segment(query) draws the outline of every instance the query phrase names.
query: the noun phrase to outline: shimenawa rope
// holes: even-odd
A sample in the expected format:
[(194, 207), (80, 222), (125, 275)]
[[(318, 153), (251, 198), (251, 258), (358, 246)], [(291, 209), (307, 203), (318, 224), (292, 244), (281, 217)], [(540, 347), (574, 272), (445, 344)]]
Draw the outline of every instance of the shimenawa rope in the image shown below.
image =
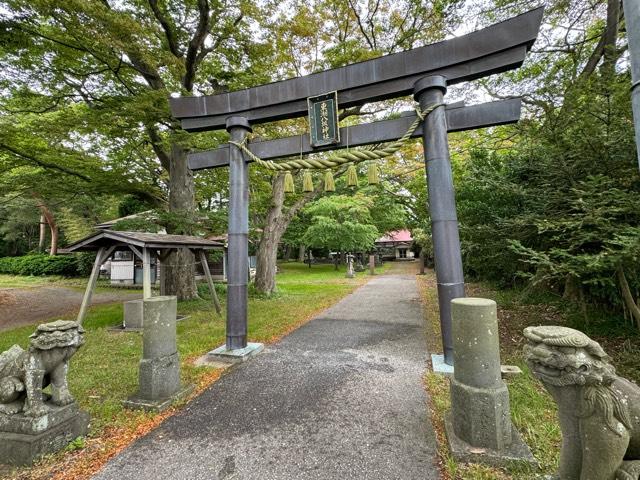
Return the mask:
[(352, 150), (335, 154), (325, 158), (315, 159), (310, 158), (306, 159), (290, 160), (282, 162), (276, 162), (269, 160), (263, 160), (253, 153), (247, 146), (247, 137), (241, 142), (228, 141), (230, 144), (234, 145), (246, 154), (254, 161), (265, 168), (276, 171), (289, 171), (301, 169), (308, 169), (317, 170), (335, 167), (351, 162), (358, 163), (369, 160), (377, 160), (390, 156), (399, 150), (411, 137), (419, 125), (421, 121), (443, 103), (437, 103), (426, 108), (422, 111), (416, 109), (417, 116), (410, 126), (406, 133), (399, 139), (386, 145), (384, 148)]

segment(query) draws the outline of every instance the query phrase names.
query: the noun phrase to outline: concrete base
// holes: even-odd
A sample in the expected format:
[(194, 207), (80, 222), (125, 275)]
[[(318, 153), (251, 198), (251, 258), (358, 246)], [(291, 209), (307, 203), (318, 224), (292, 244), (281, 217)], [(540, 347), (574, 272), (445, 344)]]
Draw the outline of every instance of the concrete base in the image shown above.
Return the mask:
[(512, 443), (502, 451), (497, 451), (485, 448), (471, 446), (456, 436), (454, 432), (450, 411), (445, 416), (445, 430), (450, 453), (457, 462), (466, 463), (479, 463), (499, 467), (505, 466), (513, 462), (521, 462), (532, 466), (537, 467), (538, 463), (528, 447), (522, 439), (519, 433), (515, 427), (511, 427), (512, 437)]
[(50, 412), (40, 417), (26, 417), (22, 414), (10, 415), (0, 414), (0, 422), (2, 426), (0, 433), (0, 463), (21, 466), (30, 466), (41, 457), (48, 454), (54, 453), (64, 448), (73, 440), (87, 434), (89, 421), (89, 415), (78, 408), (77, 403), (62, 407), (48, 405)]
[[(446, 364), (444, 360), (444, 355), (440, 354), (432, 354), (431, 359), (434, 373), (438, 373), (452, 377), (454, 372), (454, 366)], [(522, 374), (522, 370), (518, 366), (508, 365), (501, 365), (501, 375), (503, 379), (509, 379)]]
[(227, 351), (226, 344), (208, 353), (207, 356), (210, 360), (226, 363), (238, 363), (243, 362), (262, 351), (264, 349), (264, 345), (260, 343), (248, 343), (244, 349), (228, 350)]
[(138, 394), (132, 396), (127, 399), (122, 401), (123, 407), (136, 410), (143, 410), (149, 412), (159, 413), (169, 408), (172, 404), (185, 398), (192, 393), (194, 389), (194, 385), (188, 385), (183, 387), (177, 392), (171, 396), (166, 398), (154, 399), (156, 400), (142, 397)]
[(453, 376), (454, 371), (454, 367), (445, 363), (444, 354), (432, 354), (431, 359), (434, 373), (438, 373), (447, 376)]

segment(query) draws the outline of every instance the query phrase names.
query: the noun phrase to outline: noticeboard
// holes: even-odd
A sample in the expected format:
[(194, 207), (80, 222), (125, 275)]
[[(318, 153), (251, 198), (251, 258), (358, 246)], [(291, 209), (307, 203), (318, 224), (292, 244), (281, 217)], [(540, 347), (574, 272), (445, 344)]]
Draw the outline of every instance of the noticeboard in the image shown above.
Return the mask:
[(338, 108), (337, 93), (336, 91), (325, 94), (308, 98), (308, 103), (310, 130), (310, 143), (312, 147), (318, 147), (340, 143), (340, 134), (338, 124)]

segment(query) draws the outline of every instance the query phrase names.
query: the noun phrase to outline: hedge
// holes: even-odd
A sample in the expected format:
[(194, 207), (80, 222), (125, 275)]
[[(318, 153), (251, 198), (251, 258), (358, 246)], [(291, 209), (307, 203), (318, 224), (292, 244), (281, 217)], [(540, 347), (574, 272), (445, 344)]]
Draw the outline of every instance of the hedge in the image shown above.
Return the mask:
[(14, 275), (36, 276), (55, 275), (69, 277), (81, 277), (88, 276), (91, 270), (94, 255), (83, 253), (82, 254), (50, 256), (45, 254), (35, 254), (17, 257), (4, 257), (0, 258), (0, 273)]

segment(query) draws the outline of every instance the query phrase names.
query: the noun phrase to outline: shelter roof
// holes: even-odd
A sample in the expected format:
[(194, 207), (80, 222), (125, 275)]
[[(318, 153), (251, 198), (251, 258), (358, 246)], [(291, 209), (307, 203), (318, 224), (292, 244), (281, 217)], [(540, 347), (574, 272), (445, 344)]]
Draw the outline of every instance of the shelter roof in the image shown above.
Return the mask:
[(383, 236), (376, 240), (376, 243), (389, 242), (405, 242), (412, 243), (413, 239), (409, 230), (404, 229), (402, 230), (388, 232)]
[(193, 236), (161, 234), (155, 233), (115, 231), (105, 230), (96, 233), (71, 245), (64, 249), (64, 252), (88, 251), (97, 250), (102, 247), (121, 246), (132, 245), (141, 248), (148, 248), (160, 250), (167, 249), (183, 248), (206, 249), (219, 249), (224, 248), (224, 243)]

